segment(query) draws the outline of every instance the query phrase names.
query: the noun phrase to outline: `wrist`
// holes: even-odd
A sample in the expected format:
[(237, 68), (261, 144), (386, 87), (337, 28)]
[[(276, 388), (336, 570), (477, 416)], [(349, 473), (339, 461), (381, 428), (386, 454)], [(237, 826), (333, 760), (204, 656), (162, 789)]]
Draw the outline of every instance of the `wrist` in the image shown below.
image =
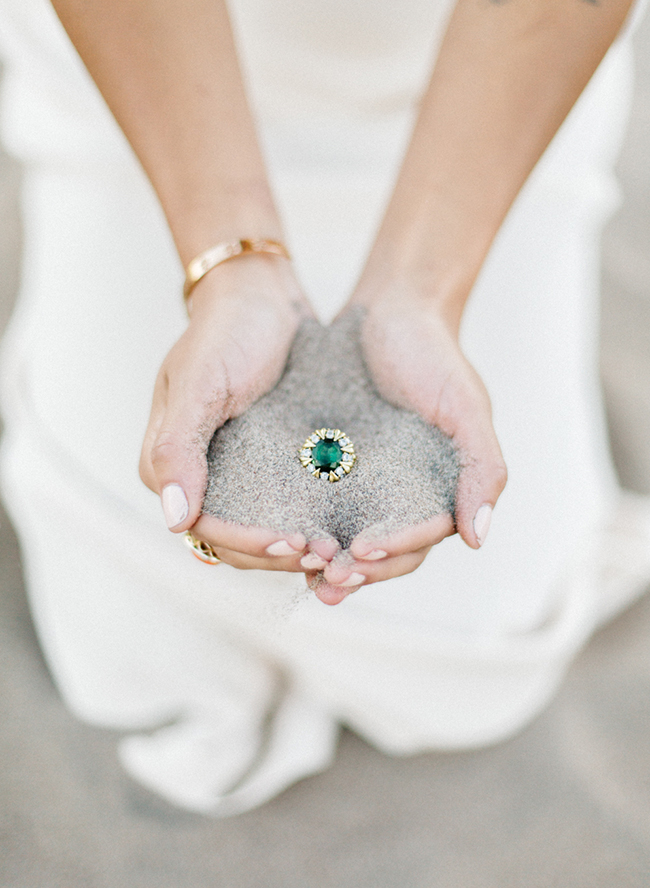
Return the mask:
[(281, 241), (266, 239), (242, 239), (231, 241), (222, 241), (199, 254), (188, 264), (183, 289), (183, 295), (187, 301), (195, 286), (211, 271), (226, 262), (251, 254), (274, 256), (290, 260), (290, 255)]
[(238, 241), (242, 239), (258, 240), (265, 239), (283, 241), (283, 231), (268, 184), (264, 179), (239, 182), (233, 181), (219, 187), (197, 193), (189, 200), (186, 195), (194, 193), (189, 189), (179, 204), (173, 207), (164, 207), (181, 262), (184, 268), (198, 255), (218, 243)]
[(427, 269), (389, 267), (383, 262), (367, 266), (355, 290), (352, 301), (370, 310), (385, 308), (390, 312), (402, 310), (406, 305), (411, 310), (415, 309), (429, 315), (437, 315), (454, 334), (458, 335), (463, 313), (475, 275), (466, 274), (461, 271), (457, 274), (450, 272), (444, 275)]
[(187, 302), (188, 313), (191, 320), (205, 319), (215, 314), (216, 318), (227, 301), (231, 306), (252, 299), (259, 305), (271, 305), (286, 313), (288, 319), (302, 318), (312, 313), (297, 279), (291, 262), (282, 256), (251, 253), (239, 256), (214, 268), (195, 285)]
[(382, 224), (359, 282), (360, 301), (372, 301), (374, 293), (389, 287), (395, 296), (403, 289), (418, 293), (420, 298), (457, 326), (460, 322), (465, 305), (500, 225), (502, 214), (491, 206), (481, 206), (479, 201), (472, 205), (452, 199), (439, 188), (425, 189), (419, 195), (396, 193)]

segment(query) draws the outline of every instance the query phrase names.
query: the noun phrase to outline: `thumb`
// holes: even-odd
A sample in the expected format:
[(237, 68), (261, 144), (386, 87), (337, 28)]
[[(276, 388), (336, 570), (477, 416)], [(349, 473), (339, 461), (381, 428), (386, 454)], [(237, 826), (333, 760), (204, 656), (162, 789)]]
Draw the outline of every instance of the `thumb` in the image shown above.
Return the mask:
[(468, 546), (472, 548), (480, 548), (485, 541), (489, 527), (493, 508), (505, 486), (507, 478), (507, 470), (489, 415), (485, 417), (463, 435), (456, 438), (461, 450), (461, 470), (457, 487), (455, 517), (458, 532)]
[(204, 400), (195, 396), (186, 397), (186, 393), (173, 392), (171, 388), (167, 393), (166, 404), (153, 409), (143, 448), (141, 463), (141, 475), (146, 484), (160, 495), (165, 520), (169, 529), (176, 533), (183, 532), (193, 526), (200, 516), (207, 482), (207, 450), (213, 434), (226, 418), (220, 408), (222, 404), (215, 404), (214, 397)]

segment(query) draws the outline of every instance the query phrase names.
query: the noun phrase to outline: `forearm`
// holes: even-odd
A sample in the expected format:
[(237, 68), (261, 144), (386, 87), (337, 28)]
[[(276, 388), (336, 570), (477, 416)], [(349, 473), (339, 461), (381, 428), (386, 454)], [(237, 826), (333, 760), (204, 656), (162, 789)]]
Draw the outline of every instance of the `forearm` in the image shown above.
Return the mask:
[(504, 3), (485, 0), (459, 0), (453, 12), (391, 201), (359, 287), (360, 298), (368, 299), (382, 280), (407, 276), (421, 282), (433, 300), (438, 300), (453, 323), (458, 323), (468, 295), (493, 239), (517, 193), (616, 36), (632, 0), (513, 0)]
[(183, 263), (219, 240), (244, 237), (281, 237), (280, 225), (273, 204), (239, 68), (224, 0), (124, 0), (52, 0), (55, 10), (114, 115), (129, 140), (160, 199)]

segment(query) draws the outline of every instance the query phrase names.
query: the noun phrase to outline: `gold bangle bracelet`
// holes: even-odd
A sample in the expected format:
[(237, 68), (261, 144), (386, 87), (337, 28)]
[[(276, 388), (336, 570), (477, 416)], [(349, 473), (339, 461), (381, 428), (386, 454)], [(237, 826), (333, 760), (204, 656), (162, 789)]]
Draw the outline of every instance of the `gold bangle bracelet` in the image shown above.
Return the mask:
[(290, 260), (290, 254), (284, 245), (278, 241), (263, 239), (256, 240), (243, 240), (220, 243), (206, 250), (193, 259), (187, 266), (183, 292), (186, 301), (189, 297), (194, 286), (211, 270), (218, 265), (235, 257), (249, 253), (256, 253), (277, 255)]

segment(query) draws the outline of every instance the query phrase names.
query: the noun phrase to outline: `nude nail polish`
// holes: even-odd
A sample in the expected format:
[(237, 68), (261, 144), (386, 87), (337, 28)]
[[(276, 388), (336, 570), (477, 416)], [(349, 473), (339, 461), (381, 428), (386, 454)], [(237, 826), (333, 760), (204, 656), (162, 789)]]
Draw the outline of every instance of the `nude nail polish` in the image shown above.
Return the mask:
[(473, 522), (473, 527), (480, 547), (483, 545), (487, 536), (489, 530), (492, 514), (492, 507), (488, 504), (483, 504), (478, 509)]
[(284, 556), (295, 555), (299, 551), (295, 549), (285, 540), (279, 540), (269, 545), (266, 549), (266, 554), (273, 556)]
[(363, 584), (367, 578), (365, 576), (359, 573), (354, 572), (343, 582), (336, 585), (343, 587), (357, 586)]
[(314, 552), (309, 552), (300, 559), (301, 566), (309, 570), (321, 570), (327, 565), (327, 561), (326, 561)]
[(189, 506), (187, 498), (181, 486), (175, 483), (167, 485), (162, 491), (161, 496), (161, 501), (164, 515), (167, 525), (170, 529), (183, 522), (187, 517), (189, 510)]
[(385, 550), (379, 549), (374, 549), (367, 554), (362, 556), (362, 560), (368, 560), (373, 561), (380, 560), (386, 558), (388, 554)]

